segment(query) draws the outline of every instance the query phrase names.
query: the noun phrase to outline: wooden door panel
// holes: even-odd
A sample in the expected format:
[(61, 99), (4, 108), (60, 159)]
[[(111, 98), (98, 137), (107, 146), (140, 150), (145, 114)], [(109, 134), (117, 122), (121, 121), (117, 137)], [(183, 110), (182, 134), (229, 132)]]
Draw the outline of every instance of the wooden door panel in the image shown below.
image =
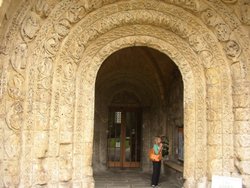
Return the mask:
[(120, 107), (115, 109), (114, 108), (110, 109), (109, 125), (108, 138), (108, 161), (107, 163), (108, 167), (117, 167), (132, 168), (136, 168), (140, 167), (140, 158), (141, 150), (140, 152), (141, 144), (141, 111), (137, 108), (122, 108)]

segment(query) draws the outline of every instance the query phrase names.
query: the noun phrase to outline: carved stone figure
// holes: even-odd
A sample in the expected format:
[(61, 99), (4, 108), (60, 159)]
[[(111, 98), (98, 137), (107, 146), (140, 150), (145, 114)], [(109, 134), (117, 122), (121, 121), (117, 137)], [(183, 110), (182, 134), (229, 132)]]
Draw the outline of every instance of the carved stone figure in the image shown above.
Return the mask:
[(58, 49), (57, 48), (59, 45), (59, 35), (58, 37), (55, 33), (55, 35), (47, 40), (44, 45), (44, 48), (48, 55), (52, 56), (56, 53)]
[(221, 41), (225, 41), (229, 40), (230, 34), (231, 32), (227, 25), (223, 23), (220, 23), (215, 26), (215, 27), (217, 38)]
[(71, 79), (72, 79), (75, 73), (75, 64), (74, 64), (71, 62), (67, 63), (64, 67), (64, 74), (65, 78), (70, 80)]
[(33, 37), (35, 37), (37, 33), (40, 28), (41, 24), (41, 19), (38, 15), (33, 12), (31, 12), (26, 18), (23, 22), (22, 24), (21, 33), (24, 40), (30, 41), (31, 40), (35, 38)]
[(25, 69), (26, 68), (27, 58), (26, 60), (27, 56), (27, 44), (25, 43), (21, 43), (19, 44), (18, 44), (13, 53), (10, 59), (12, 65), (14, 70), (21, 74), (21, 69)]
[(217, 15), (215, 11), (211, 9), (207, 9), (201, 13), (201, 17), (205, 24), (209, 25), (210, 26), (215, 26), (217, 24), (218, 20)]
[(232, 59), (235, 58), (236, 58), (240, 55), (241, 51), (241, 49), (238, 43), (237, 43), (233, 40), (231, 40), (227, 42), (226, 45), (225, 50), (228, 57)]
[(67, 16), (66, 16), (68, 20), (72, 23), (75, 23), (79, 21), (86, 13), (85, 9), (83, 5), (75, 4), (77, 5), (73, 5), (67, 13)]
[(20, 143), (20, 137), (19, 133), (18, 135), (15, 133), (13, 133), (11, 134), (5, 138), (4, 145), (5, 151), (8, 157), (12, 159), (13, 161), (13, 158), (19, 159), (17, 158), (19, 157), (21, 148)]
[(23, 113), (23, 108), (21, 103), (19, 102), (17, 102), (13, 104), (12, 105), (9, 110), (6, 116), (6, 121), (9, 128), (15, 132), (19, 131), (21, 127), (23, 119), (22, 115)]
[(250, 25), (250, 2), (247, 0), (243, 0), (239, 2), (241, 2), (241, 18), (242, 22), (248, 25)]
[(23, 97), (23, 89), (22, 85), (24, 81), (24, 78), (19, 74), (14, 74), (8, 84), (8, 93), (11, 98), (20, 100), (23, 99), (24, 95)]
[(51, 10), (47, 2), (45, 1), (47, 0), (38, 0), (35, 5), (35, 9), (38, 14), (42, 16), (47, 17), (51, 11)]
[(58, 33), (61, 37), (65, 37), (69, 32), (69, 30), (71, 26), (68, 20), (67, 19), (64, 19), (60, 20), (57, 24), (56, 23), (54, 27), (57, 34)]
[(42, 62), (38, 65), (38, 70), (40, 75), (44, 77), (50, 76), (50, 72), (51, 73), (53, 67), (52, 63), (52, 59), (50, 58), (44, 58)]
[(193, 35), (189, 37), (189, 42), (192, 47), (196, 52), (200, 51), (205, 50), (205, 46), (203, 45), (205, 45), (204, 40), (201, 36)]
[(204, 65), (204, 67), (209, 68), (214, 65), (213, 64), (213, 62), (214, 64), (213, 59), (214, 58), (212, 53), (210, 51), (206, 50), (203, 51), (201, 51), (200, 54), (201, 57)]

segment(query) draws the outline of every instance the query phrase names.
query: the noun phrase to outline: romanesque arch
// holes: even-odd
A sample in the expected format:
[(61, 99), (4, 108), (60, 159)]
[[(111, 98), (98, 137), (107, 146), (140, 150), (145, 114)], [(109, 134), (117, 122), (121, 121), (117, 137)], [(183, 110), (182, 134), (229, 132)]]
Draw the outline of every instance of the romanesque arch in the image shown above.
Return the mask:
[[(105, 58), (114, 52), (125, 47), (134, 46), (147, 46), (158, 50), (168, 55), (178, 65), (184, 81), (185, 127), (185, 156), (184, 177), (186, 181), (185, 187), (194, 187), (203, 186), (209, 183), (212, 174), (225, 175), (233, 175), (242, 174), (246, 185), (248, 176), (245, 164), (247, 160), (243, 154), (247, 145), (244, 141), (248, 134), (241, 135), (241, 127), (248, 123), (245, 115), (249, 109), (241, 103), (245, 98), (241, 94), (249, 93), (244, 87), (247, 83), (249, 63), (246, 46), (250, 43), (238, 18), (230, 13), (226, 5), (218, 1), (212, 3), (195, 1), (179, 3), (179, 1), (132, 1), (85, 1), (64, 1), (56, 4), (43, 1), (26, 2), (22, 3), (6, 29), (5, 42), (1, 52), (2, 60), (2, 78), (1, 91), (2, 113), (6, 114), (1, 122), (3, 138), (2, 161), (6, 170), (2, 170), (2, 186), (17, 185), (23, 186), (48, 185), (72, 185), (76, 187), (91, 187), (93, 184), (91, 162), (92, 158), (94, 101), (94, 85), (97, 72)], [(243, 13), (244, 22), (248, 23), (248, 17)], [(11, 143), (20, 143), (20, 147), (14, 144), (14, 148), (10, 147)]]

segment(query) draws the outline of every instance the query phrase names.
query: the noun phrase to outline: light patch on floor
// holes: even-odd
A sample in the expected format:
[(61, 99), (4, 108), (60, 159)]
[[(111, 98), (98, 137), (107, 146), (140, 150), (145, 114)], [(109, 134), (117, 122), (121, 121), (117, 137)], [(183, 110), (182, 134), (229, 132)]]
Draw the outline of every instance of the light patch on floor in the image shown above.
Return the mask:
[[(134, 170), (108, 170), (108, 171), (96, 173), (94, 176), (95, 182), (95, 188), (148, 188), (152, 186), (150, 186), (151, 178), (151, 174), (149, 173), (144, 173), (140, 171)], [(159, 188), (181, 188), (183, 184), (183, 181), (179, 173), (173, 173), (169, 176), (165, 175), (166, 174), (161, 174), (159, 186)]]

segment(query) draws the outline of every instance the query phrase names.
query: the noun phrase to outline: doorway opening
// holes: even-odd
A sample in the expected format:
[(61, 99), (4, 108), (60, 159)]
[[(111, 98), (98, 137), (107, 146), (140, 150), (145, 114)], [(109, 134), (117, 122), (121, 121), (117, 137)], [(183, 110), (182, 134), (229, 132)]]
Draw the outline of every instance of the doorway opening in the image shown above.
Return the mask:
[(164, 157), (163, 168), (165, 172), (173, 170), (179, 171), (182, 175), (184, 159), (184, 138), (183, 133), (184, 129), (183, 98), (183, 81), (179, 70), (175, 63), (166, 55), (152, 48), (142, 46), (130, 47), (122, 49), (112, 54), (103, 62), (96, 79), (95, 92), (95, 107), (94, 142), (93, 167), (94, 172), (106, 171), (111, 168), (134, 168), (139, 169), (143, 172), (151, 172), (151, 163), (148, 158), (148, 151), (152, 144), (153, 136), (164, 136), (168, 139), (169, 145), (168, 156)]
[(141, 108), (119, 106), (121, 107), (111, 107), (109, 111), (109, 121), (107, 145), (108, 145), (108, 164), (107, 162), (108, 167), (132, 168), (140, 168), (141, 152)]

